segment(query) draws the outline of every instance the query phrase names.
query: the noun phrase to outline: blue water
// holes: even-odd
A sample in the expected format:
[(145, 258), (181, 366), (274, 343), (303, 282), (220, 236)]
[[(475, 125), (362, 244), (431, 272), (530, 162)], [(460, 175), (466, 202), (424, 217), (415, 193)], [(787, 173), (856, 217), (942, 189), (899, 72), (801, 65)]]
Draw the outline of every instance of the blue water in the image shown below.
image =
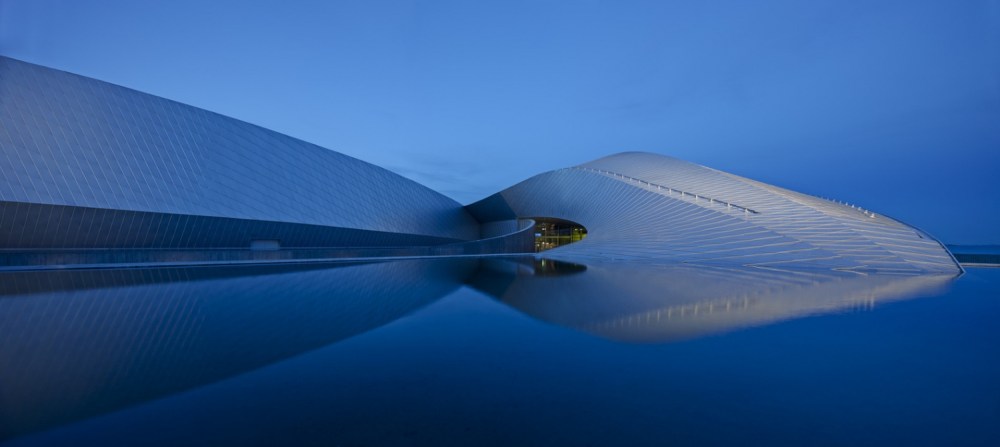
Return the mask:
[(771, 272), (712, 267), (605, 264), (574, 265), (526, 260), (492, 261), (454, 260), (276, 267), (233, 267), (0, 274), (0, 438), (10, 445), (526, 445), (1000, 445), (1000, 269), (971, 269), (961, 277), (865, 276), (845, 273)]

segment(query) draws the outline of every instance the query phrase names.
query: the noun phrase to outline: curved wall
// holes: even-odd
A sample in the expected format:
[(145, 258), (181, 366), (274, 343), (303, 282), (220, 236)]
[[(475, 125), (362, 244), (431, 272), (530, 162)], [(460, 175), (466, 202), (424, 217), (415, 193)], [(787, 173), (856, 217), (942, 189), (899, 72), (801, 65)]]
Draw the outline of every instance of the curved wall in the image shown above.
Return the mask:
[[(88, 220), (88, 210), (122, 210), (172, 216), (196, 216), (261, 221), (370, 231), (375, 232), (357, 243), (398, 244), (399, 235), (415, 235), (404, 243), (423, 244), (432, 239), (438, 243), (478, 239), (478, 223), (455, 201), (389, 171), (342, 154), (241, 121), (115, 85), (19, 61), (0, 56), (0, 180), (0, 205), (30, 204), (75, 207), (69, 219), (79, 219), (76, 229), (87, 228), (96, 235), (111, 232), (107, 220)], [(29, 225), (17, 239), (28, 246), (54, 247), (45, 241), (51, 236)], [(0, 207), (0, 218), (14, 219), (15, 208)], [(155, 229), (130, 227), (127, 220), (123, 233)], [(211, 226), (186, 229), (213, 234)], [(379, 234), (396, 234), (393, 240), (378, 241)], [(280, 239), (266, 232), (251, 237)], [(55, 208), (42, 211), (53, 215), (59, 210)]]
[(622, 153), (574, 167), (541, 174), (467, 207), (414, 182), (371, 164), (244, 122), (104, 82), (0, 57), (0, 229), (0, 249), (174, 248), (248, 248), (256, 241), (275, 248), (354, 247), (406, 248), (410, 253), (459, 254), (524, 251), (530, 235), (517, 220), (548, 216), (580, 223), (589, 231), (586, 239), (545, 253), (554, 257), (738, 264), (769, 268), (830, 268), (856, 271), (927, 272), (961, 271), (949, 252), (929, 235), (885, 216), (790, 191), (672, 158), (646, 153)]
[(926, 233), (884, 216), (772, 186), (665, 156), (636, 152), (617, 154), (574, 167), (541, 174), (467, 207), (482, 222), (522, 217), (549, 216), (578, 222), (589, 230), (587, 239), (546, 252), (547, 257), (567, 259), (619, 259), (749, 265), (768, 268), (827, 268), (858, 271), (878, 271), (908, 273), (961, 271), (959, 266), (943, 246)]

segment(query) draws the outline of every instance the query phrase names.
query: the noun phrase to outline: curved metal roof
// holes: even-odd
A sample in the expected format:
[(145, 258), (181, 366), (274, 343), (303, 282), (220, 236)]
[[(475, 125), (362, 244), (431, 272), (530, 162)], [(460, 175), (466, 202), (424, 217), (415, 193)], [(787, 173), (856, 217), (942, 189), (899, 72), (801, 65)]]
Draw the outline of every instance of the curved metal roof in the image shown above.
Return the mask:
[(420, 184), (372, 164), (261, 127), (184, 104), (89, 78), (0, 56), (0, 201), (294, 223), (469, 240), (478, 238), (478, 223), (455, 201)]
[[(569, 168), (541, 174), (463, 209), (457, 202), (389, 171), (342, 154), (238, 120), (115, 85), (0, 56), (0, 214), (0, 223), (17, 222), (43, 243), (53, 235), (39, 222), (67, 232), (87, 232), (117, 239), (138, 232), (212, 235), (226, 229), (214, 223), (189, 224), (174, 217), (197, 216), (280, 225), (299, 224), (466, 241), (508, 226), (493, 223), (518, 218), (550, 217), (578, 222), (588, 228), (588, 238), (548, 253), (571, 260), (590, 258), (749, 265), (768, 268), (830, 268), (856, 271), (923, 272), (954, 272), (962, 270), (944, 246), (922, 231), (877, 213), (791, 191), (669, 157), (646, 153), (621, 153)], [(137, 224), (134, 214), (95, 215), (106, 210), (156, 214)], [(247, 236), (268, 239), (277, 232), (269, 227)], [(23, 214), (18, 205), (32, 205), (35, 214)], [(53, 210), (61, 206), (74, 208), (67, 216)], [(426, 242), (412, 237), (411, 244)]]
[(577, 166), (541, 174), (467, 207), (482, 220), (522, 217), (555, 217), (581, 223), (589, 231), (585, 240), (546, 252), (549, 257), (568, 260), (615, 259), (748, 265), (770, 268), (827, 268), (858, 271), (909, 272), (957, 272), (961, 269), (941, 243), (920, 230), (874, 212), (791, 191), (666, 156), (628, 151)]

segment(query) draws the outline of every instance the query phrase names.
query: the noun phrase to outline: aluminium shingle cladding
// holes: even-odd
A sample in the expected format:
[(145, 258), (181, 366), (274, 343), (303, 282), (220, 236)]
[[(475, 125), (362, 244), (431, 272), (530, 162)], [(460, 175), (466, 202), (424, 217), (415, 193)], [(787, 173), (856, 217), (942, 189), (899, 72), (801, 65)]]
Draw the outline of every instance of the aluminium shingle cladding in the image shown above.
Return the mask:
[(246, 247), (251, 240), (277, 239), (287, 246), (423, 246), (494, 236), (497, 229), (512, 227), (516, 218), (553, 217), (582, 223), (590, 232), (584, 241), (555, 249), (545, 255), (569, 259), (619, 259), (749, 265), (766, 268), (832, 268), (852, 271), (931, 272), (961, 271), (949, 252), (930, 235), (885, 216), (772, 186), (672, 158), (648, 153), (622, 153), (574, 167), (541, 174), (467, 207), (414, 182), (371, 164), (241, 121), (115, 85), (0, 56), (0, 248), (39, 248)]
[(765, 268), (828, 268), (862, 272), (875, 271), (908, 273), (961, 271), (949, 252), (928, 234), (883, 215), (772, 186), (677, 159), (656, 154), (631, 152), (606, 157), (574, 167), (541, 174), (467, 207), (483, 222), (514, 218), (554, 217), (578, 222), (589, 230), (585, 240), (546, 252), (545, 256), (564, 260), (611, 259), (750, 265)]
[(204, 216), (365, 230), (425, 236), (447, 240), (469, 240), (478, 238), (478, 223), (455, 201), (392, 172), (339, 153), (238, 120), (112, 84), (0, 56), (0, 201), (156, 213), (160, 215)]

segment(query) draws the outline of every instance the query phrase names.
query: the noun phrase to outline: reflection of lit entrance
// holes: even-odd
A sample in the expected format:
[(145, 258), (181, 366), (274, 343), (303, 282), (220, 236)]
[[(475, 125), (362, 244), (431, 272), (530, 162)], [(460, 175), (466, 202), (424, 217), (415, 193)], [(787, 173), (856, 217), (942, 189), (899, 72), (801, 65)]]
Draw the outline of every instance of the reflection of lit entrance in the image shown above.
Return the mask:
[(536, 221), (535, 234), (535, 251), (540, 252), (579, 241), (585, 238), (587, 234), (586, 228), (577, 223), (561, 219), (549, 218), (532, 218)]

